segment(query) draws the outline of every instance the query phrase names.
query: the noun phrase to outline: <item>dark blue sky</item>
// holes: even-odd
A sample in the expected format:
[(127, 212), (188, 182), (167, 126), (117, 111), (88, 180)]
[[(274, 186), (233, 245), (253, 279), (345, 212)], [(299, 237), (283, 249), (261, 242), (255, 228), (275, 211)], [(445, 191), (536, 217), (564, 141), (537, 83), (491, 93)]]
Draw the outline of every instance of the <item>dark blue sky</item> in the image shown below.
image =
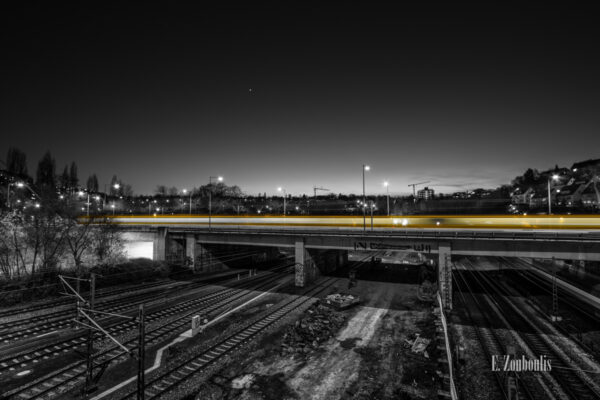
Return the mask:
[(279, 185), (294, 194), (311, 193), (313, 184), (340, 192), (360, 192), (362, 163), (371, 164), (366, 190), (383, 193), (382, 181), (388, 179), (391, 193), (408, 193), (407, 183), (429, 180), (436, 191), (449, 191), (498, 186), (530, 167), (543, 169), (599, 156), (599, 88), (598, 27), (589, 9), (568, 9), (563, 6), (491, 7), (364, 8), (291, 6), (216, 7), (199, 8), (99, 5), (53, 8), (42, 4), (3, 12), (2, 43), (6, 55), (0, 66), (2, 99), (0, 155), (11, 145), (27, 152), (31, 172), (46, 149), (55, 155), (59, 168), (75, 159), (82, 178), (95, 171), (103, 184), (114, 174), (132, 185), (137, 193), (150, 193), (158, 183), (182, 188), (204, 184), (210, 175), (221, 175), (250, 194), (260, 192), (274, 193)]

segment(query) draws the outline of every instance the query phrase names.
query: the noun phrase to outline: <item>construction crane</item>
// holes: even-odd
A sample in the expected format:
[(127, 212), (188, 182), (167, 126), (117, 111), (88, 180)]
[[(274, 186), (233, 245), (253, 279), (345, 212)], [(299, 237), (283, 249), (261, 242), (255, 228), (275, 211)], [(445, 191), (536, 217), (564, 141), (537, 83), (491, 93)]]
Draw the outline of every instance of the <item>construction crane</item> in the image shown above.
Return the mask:
[(408, 185), (408, 186), (412, 186), (413, 190), (413, 198), (415, 202), (416, 200), (416, 196), (415, 187), (418, 185), (420, 185), (431, 182), (429, 181), (422, 181), (424, 182), (413, 183)]
[(313, 188), (314, 193), (314, 197), (318, 196), (317, 195), (317, 191), (319, 190), (324, 191), (330, 191), (329, 189), (315, 186)]

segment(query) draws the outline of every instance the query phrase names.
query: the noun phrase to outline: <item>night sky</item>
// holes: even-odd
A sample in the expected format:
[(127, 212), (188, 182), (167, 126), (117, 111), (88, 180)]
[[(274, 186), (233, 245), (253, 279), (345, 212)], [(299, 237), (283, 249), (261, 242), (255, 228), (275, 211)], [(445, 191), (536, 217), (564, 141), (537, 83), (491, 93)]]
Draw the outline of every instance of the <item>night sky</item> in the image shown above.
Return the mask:
[(96, 171), (102, 187), (115, 173), (138, 193), (151, 193), (158, 184), (188, 188), (207, 183), (209, 176), (223, 175), (227, 183), (239, 185), (247, 194), (272, 193), (281, 185), (291, 194), (312, 193), (313, 184), (337, 192), (361, 192), (361, 164), (371, 164), (366, 184), (368, 193), (385, 193), (382, 182), (389, 179), (391, 193), (409, 193), (408, 183), (429, 180), (436, 191), (449, 192), (505, 184), (528, 167), (544, 169), (600, 156), (600, 93), (599, 24), (590, 10), (548, 6), (456, 7), (388, 8), (310, 7), (299, 1), (296, 6), (263, 6), (194, 8), (105, 5), (103, 1), (77, 7), (26, 4), (23, 8), (2, 10), (0, 156), (3, 160), (9, 145), (26, 151), (31, 173), (46, 149), (56, 157), (59, 173), (67, 162), (77, 161), (81, 180)]

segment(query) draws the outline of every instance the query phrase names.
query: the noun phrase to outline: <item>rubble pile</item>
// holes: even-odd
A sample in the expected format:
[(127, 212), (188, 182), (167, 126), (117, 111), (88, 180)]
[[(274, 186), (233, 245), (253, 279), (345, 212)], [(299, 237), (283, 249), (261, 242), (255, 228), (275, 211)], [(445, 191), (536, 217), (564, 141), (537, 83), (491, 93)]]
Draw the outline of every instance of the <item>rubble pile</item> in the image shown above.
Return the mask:
[(354, 296), (350, 294), (345, 294), (337, 293), (326, 296), (325, 301), (325, 305), (331, 306), (339, 310), (343, 310), (351, 307), (359, 303), (361, 299), (357, 296)]
[(289, 354), (307, 354), (312, 350), (317, 348), (319, 344), (326, 341), (336, 333), (345, 321), (346, 316), (331, 309), (317, 302), (306, 311), (306, 316), (298, 321), (292, 326), (288, 327), (283, 337), (282, 346), (282, 355)]

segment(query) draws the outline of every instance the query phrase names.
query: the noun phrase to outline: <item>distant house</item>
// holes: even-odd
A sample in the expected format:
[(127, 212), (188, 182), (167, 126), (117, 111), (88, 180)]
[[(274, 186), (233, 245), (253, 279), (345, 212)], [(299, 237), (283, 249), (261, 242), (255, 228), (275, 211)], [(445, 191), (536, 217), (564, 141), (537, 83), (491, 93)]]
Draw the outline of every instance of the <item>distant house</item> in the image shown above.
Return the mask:
[(471, 198), (484, 198), (489, 197), (492, 193), (492, 191), (486, 189), (478, 188), (468, 192), (468, 197)]
[(574, 163), (571, 168), (571, 171), (576, 172), (580, 172), (584, 170), (593, 170), (600, 169), (600, 159), (589, 159), (591, 160), (581, 161), (583, 162)]
[(526, 190), (526, 191), (522, 193), (517, 189), (511, 196), (511, 204), (529, 205), (531, 204), (531, 200), (534, 196), (535, 195), (535, 191), (531, 187)]
[(570, 184), (562, 187), (560, 189), (556, 194), (556, 199), (559, 204), (563, 204), (569, 206), (574, 206), (579, 204), (588, 205), (594, 205), (598, 204), (598, 200), (594, 186), (594, 181), (598, 178), (593, 178), (587, 181), (578, 180), (578, 181), (571, 180)]

